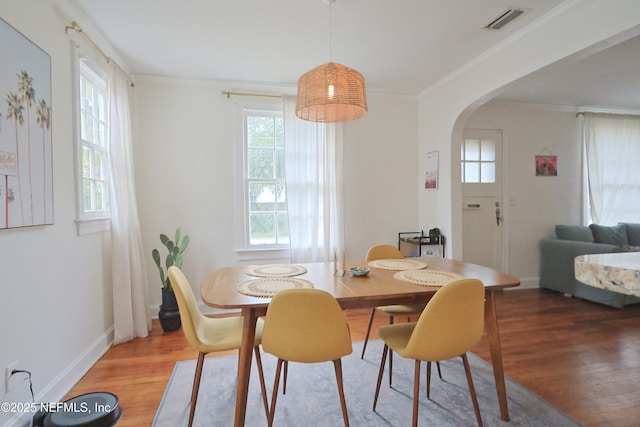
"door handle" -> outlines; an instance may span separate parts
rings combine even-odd
[[[504,220],[503,217],[504,216],[501,216],[500,204],[499,202],[495,202],[496,210],[495,208],[496,220],[497,226],[500,226],[500,222]]]

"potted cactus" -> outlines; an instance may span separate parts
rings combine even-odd
[[[160,305],[159,318],[162,327],[165,332],[171,332],[179,330],[181,325],[177,301],[168,276],[167,271],[170,266],[175,266],[182,269],[183,258],[183,254],[189,243],[189,235],[184,235],[181,240],[181,231],[179,227],[176,230],[174,240],[171,240],[166,234],[160,234],[160,240],[167,250],[167,254],[164,260],[164,266],[161,260],[159,249],[152,249],[152,257],[158,269],[162,285],[162,304]]]

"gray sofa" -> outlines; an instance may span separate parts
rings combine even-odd
[[[574,260],[576,256],[587,254],[607,253],[640,250],[640,224],[620,223],[615,226],[604,226],[592,224],[588,227],[583,226],[561,225],[556,226],[556,239],[548,238],[540,240],[540,287],[560,292],[568,296],[573,296],[614,307],[620,308],[626,305],[640,303],[640,298],[633,297],[589,286],[577,281],[574,274]]]

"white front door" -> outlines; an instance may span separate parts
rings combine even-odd
[[[462,209],[462,228],[463,260],[504,271],[506,267],[503,258],[503,227],[502,184],[502,134],[501,130],[479,129],[465,129],[461,149]]]

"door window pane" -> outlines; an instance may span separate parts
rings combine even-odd
[[[480,140],[466,140],[465,145],[464,156],[464,160],[469,161],[480,161]]]
[[[489,161],[495,161],[495,141],[491,140],[481,140],[481,160],[486,162]]]
[[[479,163],[475,162],[468,162],[464,164],[465,178],[465,183],[480,183],[480,174]]]
[[[488,163],[484,162],[482,163],[481,164],[481,169],[480,173],[481,177],[481,182],[484,183],[494,183],[495,181],[495,163]]]
[[[461,179],[462,183],[495,183],[496,175],[496,145],[495,141],[491,140],[465,139],[462,143],[461,152]]]

